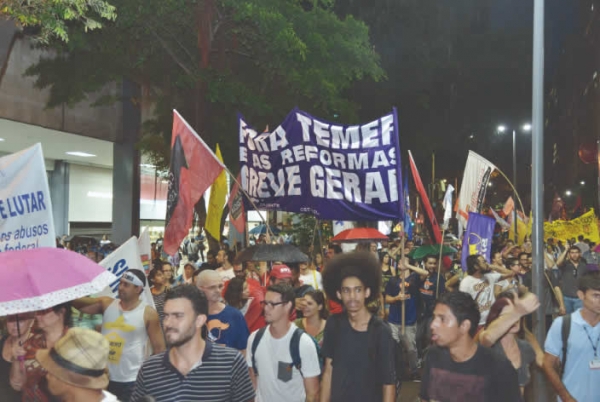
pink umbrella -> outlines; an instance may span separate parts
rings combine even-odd
[[[112,282],[117,279],[111,272],[80,254],[63,249],[53,248],[38,248],[20,251],[10,251],[0,253],[0,316],[9,315],[41,310],[101,291]]]

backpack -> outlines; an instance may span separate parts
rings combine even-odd
[[[301,336],[306,332],[300,328],[296,328],[290,341],[290,353],[292,361],[289,365],[290,370],[295,367],[303,377],[303,374],[301,369],[302,365],[299,347]],[[255,354],[258,346],[267,328],[268,327],[262,327],[257,332],[251,346],[252,358],[252,365],[255,375],[258,375],[258,370],[256,365]],[[323,368],[323,360],[320,347],[315,339],[307,333],[315,346],[321,369]]]
[[[404,343],[402,341],[397,327],[390,325],[373,314],[367,327],[368,335],[368,352],[370,363],[374,363],[378,355],[380,331],[386,326],[390,329],[394,343],[394,349],[393,354],[396,378],[396,397],[398,397],[402,386],[402,374],[405,370],[406,364],[406,352]],[[334,321],[334,345],[339,344],[339,340],[341,319],[346,318],[344,313],[332,315],[331,317]],[[377,381],[377,379],[372,380]]]
[[[561,377],[564,376],[565,366],[566,368],[567,354],[568,340],[570,332],[571,326],[571,314],[568,314],[563,317],[561,328],[562,348],[561,374]]]

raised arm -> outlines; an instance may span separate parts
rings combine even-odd
[[[562,267],[566,261],[567,256],[569,248],[570,247],[565,247],[565,249],[562,254],[558,257],[556,264],[558,267]]]
[[[532,293],[528,293],[522,298],[515,300],[514,303],[508,305],[499,317],[495,320],[485,329],[481,333],[479,337],[479,341],[483,346],[490,347],[498,341],[501,337],[505,335],[514,324],[519,321],[521,317],[531,313],[537,309],[540,304],[537,296]]]
[[[510,270],[498,265],[490,264],[489,263],[490,268],[496,272],[500,273],[503,277],[504,278],[511,277],[515,275],[514,271]]]
[[[85,314],[103,314],[106,309],[114,300],[112,298],[104,296],[95,298],[91,297],[86,297],[74,300],[71,305],[76,309]]]

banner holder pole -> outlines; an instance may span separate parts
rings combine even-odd
[[[317,228],[319,221],[319,219],[315,217],[315,224],[313,230],[311,244],[311,248],[313,251],[314,254],[314,246],[316,239],[316,234]]]
[[[405,336],[405,302],[404,298],[405,286],[404,270],[403,269],[401,280],[401,293],[403,297],[401,308],[401,334]],[[404,249],[406,233],[404,231],[404,225],[402,225],[402,230],[401,253],[401,264],[404,264],[404,257],[405,259]]]
[[[444,228],[442,232],[442,242],[440,245],[440,251],[438,261],[438,270],[437,274],[436,291],[436,299],[438,298],[439,294],[439,287],[441,268],[442,261],[443,247],[444,246],[443,242],[445,235],[446,229]]]

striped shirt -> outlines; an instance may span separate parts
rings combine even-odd
[[[184,377],[169,360],[169,351],[154,355],[144,362],[139,372],[132,396],[130,401],[135,402],[146,396],[152,396],[158,402],[245,402],[253,400],[255,394],[246,363],[241,354],[236,350],[207,342],[201,362],[196,366]]]

